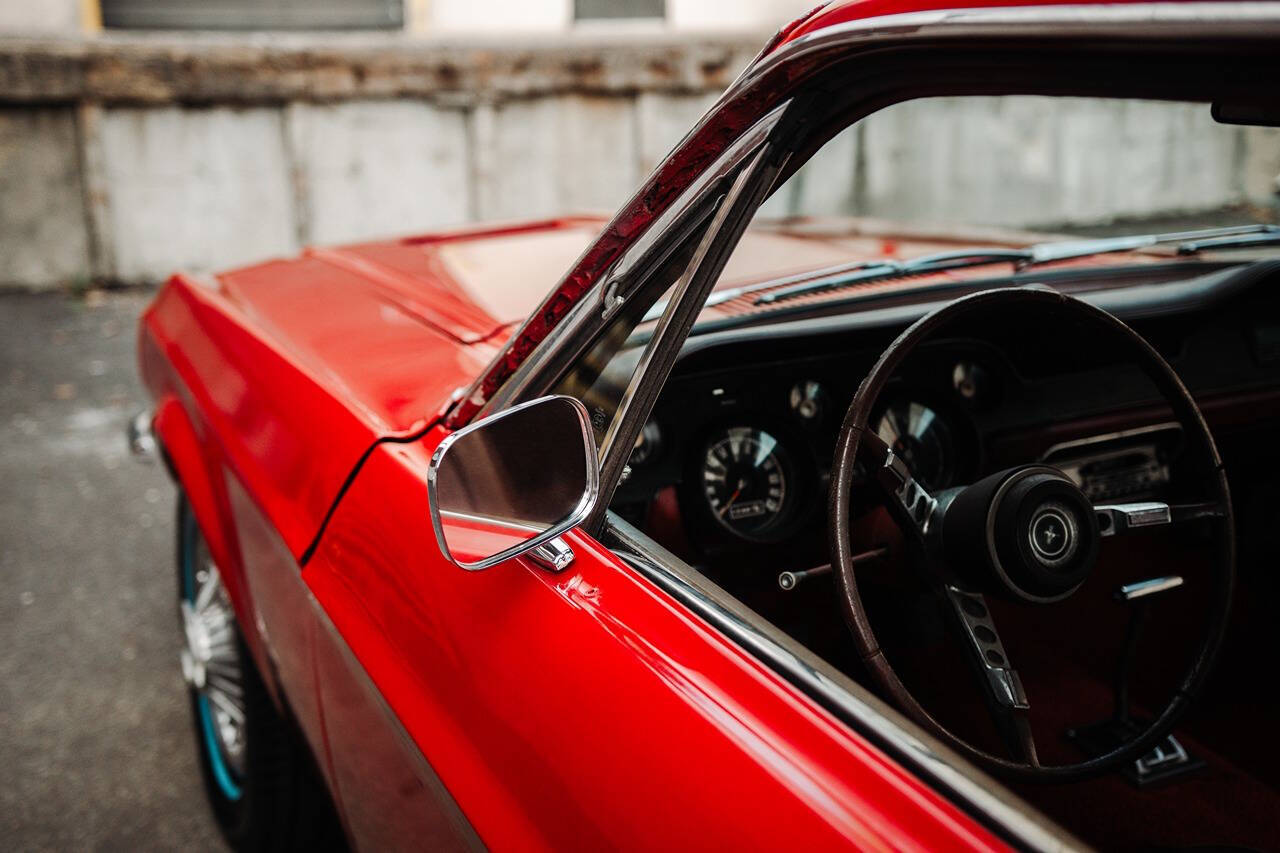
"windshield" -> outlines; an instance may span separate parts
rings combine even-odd
[[[1206,104],[1130,100],[1004,96],[923,99],[890,107],[846,128],[827,143],[761,206],[727,262],[694,327],[692,334],[791,317],[853,311],[888,299],[923,300],[989,287],[1046,283],[1067,292],[1183,278],[1205,271],[1205,264],[1235,263],[1280,252],[1276,189],[1280,166],[1280,130],[1217,124]],[[603,436],[667,300],[645,300],[617,316],[609,331],[556,387],[588,404],[598,436]],[[644,288],[656,298],[682,268],[682,255]]]
[[[708,301],[701,323],[884,294],[924,286],[1008,277],[1030,268],[1079,269],[1232,259],[1277,253],[1277,182],[1280,177],[1280,130],[1217,124],[1207,104],[1133,100],[1023,96],[928,98],[895,105],[852,125],[828,142],[762,206]],[[1107,242],[1081,239],[1141,234],[1140,239]]]

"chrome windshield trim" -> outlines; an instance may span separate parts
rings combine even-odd
[[[783,633],[610,510],[607,515],[603,539],[628,565],[686,606],[712,626],[909,771],[922,778],[994,834],[1018,848],[1041,851],[1087,850],[1086,846],[878,698]]]
[[[1004,6],[915,11],[861,19],[827,27],[790,41],[748,68],[726,92],[722,100],[728,100],[776,67],[812,51],[840,45],[908,39],[963,39],[990,35],[1007,37],[1014,36],[1052,35],[1066,39],[1142,35],[1175,38],[1182,36],[1257,35],[1255,27],[1258,23],[1280,23],[1280,8],[1269,2],[1178,2]]]
[[[666,303],[657,329],[643,351],[601,443],[601,457],[607,457],[613,450],[618,433],[635,402],[640,389],[648,377],[650,365],[664,346],[678,346],[687,334],[681,333],[676,310],[686,298],[713,245],[721,239],[721,233],[729,216],[736,208],[740,195],[757,168],[766,149],[761,149],[737,176],[721,201],[712,220],[684,271],[673,286],[671,300]]]
[[[664,238],[675,239],[678,222],[696,213],[709,199],[712,190],[762,146],[785,113],[792,100],[787,99],[760,119],[726,147],[719,157],[690,184],[676,201],[644,230],[550,333],[491,397],[472,420],[478,420],[492,415],[533,394],[547,393],[555,379],[544,375],[581,353],[637,288],[635,280],[654,267],[653,259]],[[625,284],[626,290],[615,304],[607,303],[611,287]],[[488,372],[487,368],[463,396],[470,395]],[[667,302],[661,301],[664,310]]]
[[[690,213],[703,199],[709,187],[724,178],[745,161],[752,152],[764,143],[791,103],[791,99],[787,99],[761,118],[728,147],[715,162],[695,179],[676,202],[667,208],[632,244],[622,255],[604,278],[603,294],[616,281],[626,280],[650,253],[676,222]],[[606,304],[606,318],[613,313]]]

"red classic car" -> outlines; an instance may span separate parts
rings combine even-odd
[[[865,0],[821,7],[782,30],[610,221],[583,216],[331,248],[207,277],[175,274],[141,318],[139,364],[156,406],[134,422],[134,444],[157,447],[179,486],[177,564],[186,675],[210,800],[229,841],[241,849],[350,844],[362,848],[773,848],[964,849],[1274,845],[1280,836],[1274,694],[1277,430],[1280,412],[1280,232],[1264,203],[1242,221],[1073,238],[808,215],[796,199],[836,190],[805,167],[850,142],[874,150],[876,117],[891,114],[938,171],[877,172],[906,149],[847,168],[862,200],[958,184],[962,203],[1007,212],[998,192],[1021,186],[1019,221],[1051,225],[1066,192],[1109,198],[1140,188],[1187,210],[1236,179],[1205,151],[1230,160],[1280,124],[1280,3],[1030,4]],[[983,114],[977,135],[900,110],[930,103]],[[1087,132],[1062,116],[1101,103]],[[1170,114],[1168,140],[1151,147],[1151,127]]]

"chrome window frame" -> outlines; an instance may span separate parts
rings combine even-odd
[[[627,300],[634,297],[641,285],[688,233],[700,224],[715,191],[723,180],[745,164],[763,145],[780,122],[791,103],[790,98],[761,118],[727,147],[724,152],[691,183],[684,193],[648,226],[632,243],[529,356],[490,398],[476,415],[477,419],[489,416],[530,396],[549,392],[567,367],[577,361],[613,318]]]

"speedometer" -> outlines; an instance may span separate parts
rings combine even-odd
[[[903,400],[889,404],[875,426],[876,434],[886,442],[897,456],[902,459],[920,484],[930,490],[945,488],[951,485],[955,472],[952,434],[947,424],[932,407],[919,402]]]
[[[708,507],[716,520],[731,532],[748,539],[766,538],[789,514],[791,466],[783,448],[772,435],[762,429],[742,426],[721,430],[711,437],[706,448],[701,468],[702,485]]]

